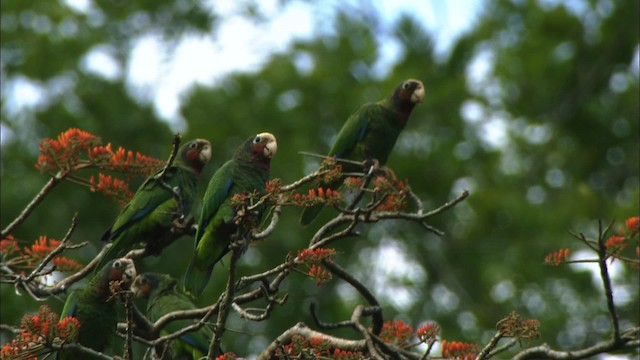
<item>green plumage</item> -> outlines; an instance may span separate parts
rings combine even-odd
[[[100,271],[91,278],[88,284],[81,288],[74,290],[67,298],[59,319],[71,316],[75,317],[80,323],[80,327],[78,331],[78,342],[82,345],[101,352],[110,344],[116,330],[117,320],[117,299],[113,298],[109,287],[110,281],[123,281],[123,285],[129,285],[135,276],[135,267],[133,261],[129,259],[116,259],[110,261],[102,267]],[[59,359],[78,359],[84,357],[69,350],[62,350],[59,355]]]
[[[197,308],[189,298],[177,290],[177,280],[168,275],[156,273],[146,273],[138,275],[132,287],[137,296],[148,300],[147,307],[147,317],[150,321],[155,322],[164,315],[170,312],[182,310],[191,310]],[[213,336],[213,331],[209,326],[204,326],[196,331],[183,334],[171,343],[170,347],[173,359],[199,359],[205,357],[208,351],[209,345]],[[161,332],[162,336],[172,333],[193,324],[193,320],[175,320],[167,324]],[[219,350],[215,357],[223,353]]]
[[[175,195],[154,178],[161,170],[147,178],[137,191],[132,199],[123,209],[117,218],[114,224],[103,236],[103,241],[112,241],[113,245],[102,260],[101,264],[117,257],[123,256],[137,243],[145,243],[151,250],[154,246],[161,247],[169,243],[176,235],[169,231],[174,220],[182,215],[187,216],[190,212],[197,189],[197,180],[202,169],[210,159],[211,153],[210,143],[206,140],[196,139],[186,143],[179,148],[177,155],[172,165],[165,173],[164,182],[180,194],[181,201],[180,208]]]
[[[264,195],[266,183],[269,178],[270,162],[277,150],[276,138],[270,133],[261,133],[246,140],[236,151],[232,159],[223,164],[214,174],[209,183],[203,201],[203,206],[198,223],[193,257],[185,275],[184,285],[186,293],[191,296],[199,297],[207,284],[214,266],[228,252],[231,237],[237,229],[233,221],[236,212],[231,203],[231,198],[236,194],[255,192],[260,195]]]
[[[375,103],[368,103],[362,106],[348,118],[338,134],[336,139],[328,154],[330,156],[357,161],[376,161],[380,167],[385,165],[400,133],[404,128],[415,105],[421,102],[424,97],[424,88],[422,83],[417,80],[410,79],[400,83],[388,97]],[[300,220],[301,224],[309,224],[319,213],[323,207],[322,203],[303,209]],[[342,164],[342,172],[353,172],[362,171],[362,167],[348,164]],[[330,183],[320,184],[325,188],[335,189],[341,185],[343,178]]]

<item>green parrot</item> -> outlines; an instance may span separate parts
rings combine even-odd
[[[157,273],[144,273],[137,276],[132,285],[132,289],[136,297],[148,300],[146,317],[151,321],[155,322],[164,315],[173,311],[190,310],[197,308],[187,296],[179,292],[177,288],[177,280],[168,275]],[[209,346],[213,336],[212,328],[204,326],[197,331],[185,333],[171,342],[172,359],[201,359],[207,355]],[[192,320],[185,319],[170,322],[161,332],[162,336],[172,333],[192,324]],[[222,354],[222,350],[218,349],[218,353],[214,354],[214,358]]]
[[[184,285],[186,293],[190,296],[200,296],[207,284],[214,266],[229,250],[231,236],[236,232],[236,226],[233,221],[236,214],[230,200],[235,194],[256,192],[260,196],[264,195],[266,183],[269,179],[270,163],[277,150],[277,144],[275,136],[265,132],[248,138],[235,152],[232,158],[220,167],[214,174],[209,183],[203,199],[203,206],[197,226],[194,253],[185,275]],[[258,209],[259,216],[263,209]]]
[[[154,177],[159,174],[161,170],[149,176],[136,192],[128,204],[124,207],[112,226],[102,237],[102,241],[112,241],[113,245],[102,260],[101,265],[114,258],[123,256],[138,242],[146,243],[151,249],[156,244],[166,244],[174,235],[170,230],[172,223],[177,215],[189,215],[197,190],[197,180],[203,168],[211,158],[211,146],[208,140],[196,139],[183,144],[179,149],[176,157],[172,165],[165,174],[164,181],[180,194],[181,201],[180,208],[173,193],[156,181]]]
[[[136,270],[132,259],[121,258],[109,261],[90,279],[88,284],[73,291],[67,298],[59,319],[71,316],[76,318],[80,324],[78,331],[78,342],[85,347],[101,352],[109,345],[115,333],[117,324],[117,300],[112,298],[110,287],[110,281],[121,281],[124,288],[128,287],[136,276]],[[76,354],[72,351],[63,349],[59,353],[59,359],[79,359],[84,357],[80,354]]]
[[[424,87],[421,81],[413,79],[408,79],[399,84],[388,97],[377,102],[364,104],[346,120],[327,156],[360,161],[369,161],[381,166],[385,165],[400,133],[404,128],[415,105],[423,101],[425,93]],[[311,223],[323,208],[323,204],[318,204],[303,209],[300,220],[301,224],[305,225]],[[361,167],[348,164],[342,164],[343,172],[363,171]],[[321,184],[325,188],[336,189],[342,184],[343,178],[327,184]]]

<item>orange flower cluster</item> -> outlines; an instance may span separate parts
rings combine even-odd
[[[328,339],[321,337],[313,337],[308,339],[301,335],[293,335],[289,343],[276,349],[275,358],[280,359],[313,359],[320,358],[325,359],[348,360],[358,360],[363,358],[363,354],[360,352],[347,351],[336,348],[331,353],[331,344]]]
[[[385,342],[394,344],[400,347],[405,347],[409,345],[409,341],[413,336],[413,327],[405,323],[402,320],[384,321],[382,330],[380,334],[380,338]]]
[[[267,181],[265,185],[266,191],[267,194],[276,195],[281,193],[281,189],[282,185],[281,184],[281,180],[278,178],[274,178],[274,179]]]
[[[91,176],[89,183],[91,192],[99,192],[111,197],[114,197],[117,201],[123,205],[133,197],[134,193],[129,188],[128,183],[120,179],[112,177],[111,175],[106,175],[102,173],[99,173],[97,183],[94,176]]]
[[[622,236],[616,235],[612,235],[607,239],[605,243],[605,247],[608,249],[617,248],[621,248],[626,246],[625,242],[625,238]]]
[[[43,139],[39,145],[40,155],[36,164],[36,168],[42,171],[49,171],[58,169],[69,171],[79,164],[80,160],[80,156],[83,152],[92,147],[100,144],[101,139],[87,132],[74,128],[72,128],[59,135],[57,139]]]
[[[35,167],[43,171],[51,171],[60,170],[64,176],[69,175],[71,172],[90,167],[132,175],[142,175],[147,176],[163,167],[164,161],[140,154],[120,147],[114,152],[110,143],[104,146],[101,139],[87,132],[73,128],[63,133],[56,139],[43,139],[40,144],[40,155]],[[93,176],[87,185],[94,191],[102,192],[109,196],[114,196],[122,202],[122,197],[130,198],[132,194],[129,190],[127,184],[120,180],[115,181],[108,177],[96,184]],[[85,180],[76,178],[77,183],[84,184]],[[100,173],[101,177],[106,176]]]
[[[374,179],[373,184],[376,189],[386,196],[383,202],[377,208],[378,211],[400,211],[406,207],[406,195],[408,190],[403,181],[394,181],[382,176],[379,176]]]
[[[558,266],[564,262],[568,257],[570,254],[570,249],[566,248],[567,249],[561,249],[551,253],[545,256],[545,261],[544,259],[545,264],[551,265],[554,266]]]
[[[12,254],[20,251],[20,247],[18,244],[17,240],[11,235],[6,235],[8,236],[4,239],[0,240],[0,251],[3,255],[5,258]]]
[[[442,347],[442,356],[445,358],[449,358],[459,360],[475,360],[477,356],[481,349],[480,345],[472,343],[468,343],[456,341],[452,341],[442,340],[441,349]]]
[[[339,203],[342,199],[342,195],[339,191],[330,189],[331,188],[323,189],[321,186],[316,189],[309,189],[308,194],[304,194],[296,193],[293,197],[293,203],[298,206],[311,206],[319,203],[323,203],[329,205],[335,205]]]
[[[439,334],[440,330],[439,326],[435,323],[426,323],[418,328],[416,332],[417,337],[421,342],[428,343],[432,343],[436,341]]]
[[[319,286],[326,283],[332,279],[332,274],[322,267],[320,266],[315,265],[311,265],[309,269],[307,275],[314,279],[315,279],[315,286]]]
[[[237,357],[238,356],[234,353],[230,352],[221,355],[217,357],[216,356],[216,360],[235,360]]]
[[[3,359],[8,358],[14,358],[37,359],[33,352],[41,350],[42,345],[52,344],[56,340],[60,342],[73,342],[77,337],[80,324],[77,319],[71,317],[67,317],[58,322],[59,315],[54,313],[48,305],[42,305],[36,315],[25,314],[21,320],[21,328],[23,331],[19,334],[13,340],[2,347],[1,354]]]
[[[298,250],[298,254],[296,263],[301,264],[314,264],[318,263],[327,258],[333,257],[336,253],[335,249],[329,248],[327,249],[323,248],[319,248],[311,249],[307,248],[303,250]]]
[[[22,248],[18,245],[18,241],[11,235],[0,241],[0,251],[2,252],[3,258],[7,266],[18,272],[23,271],[28,271],[34,268],[36,263],[42,260],[60,245],[61,241],[53,239],[49,239],[47,236],[43,235],[36,239],[32,245]],[[52,261],[58,271],[78,271],[83,267],[80,263],[62,256],[55,256]]]
[[[529,319],[523,320],[514,310],[511,313],[497,323],[497,329],[503,336],[515,338],[522,340],[530,340],[540,338],[539,325],[539,321],[535,319]]]
[[[61,241],[53,239],[48,239],[46,235],[42,235],[29,247],[24,247],[24,253],[35,260],[39,260],[42,259],[52,251],[60,245]]]
[[[350,189],[359,189],[362,185],[363,181],[362,178],[358,177],[348,177],[343,181],[344,186]]]
[[[640,232],[640,216],[634,216],[636,217],[631,217],[626,220],[625,223],[626,226],[631,235],[632,235],[636,234]]]
[[[333,353],[333,359],[338,360],[356,360],[363,359],[364,357],[362,353],[358,351],[349,351],[345,350],[335,349]]]
[[[108,161],[107,162],[97,164],[102,168],[114,171],[126,173],[143,175],[147,176],[162,168],[165,165],[164,161],[143,155],[138,152],[128,151],[121,147],[120,147],[114,152],[112,151],[111,142],[105,146],[98,149],[93,149],[101,156],[97,157]]]
[[[83,265],[71,259],[61,256],[57,256],[53,258],[53,263],[56,267],[56,270],[66,272],[73,272],[81,270],[83,267]]]

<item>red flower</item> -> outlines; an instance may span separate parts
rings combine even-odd
[[[608,249],[619,246],[624,243],[624,237],[616,235],[612,235],[607,239],[605,243],[605,247]]]
[[[77,337],[78,333],[78,329],[79,329],[81,325],[79,321],[74,317],[65,317],[57,324],[57,328],[58,332],[60,338],[66,342],[70,342],[74,341]]]
[[[426,323],[418,328],[416,334],[418,338],[421,342],[434,342],[439,334],[440,329],[436,323]]]
[[[315,286],[319,286],[327,282],[332,279],[332,274],[325,269],[320,266],[312,265],[311,266],[308,272],[308,276],[315,279],[316,281]]]
[[[442,340],[442,356],[446,358],[451,358],[465,360],[475,360],[480,350],[480,345],[472,343],[467,343],[463,342]]]
[[[61,241],[53,239],[48,239],[46,236],[42,235],[32,244],[30,248],[24,248],[24,253],[37,260],[43,258],[60,245]]]
[[[636,217],[631,217],[627,219],[625,223],[627,228],[630,232],[632,235],[638,233],[640,230],[640,216],[634,216]]]
[[[553,266],[557,266],[561,264],[567,259],[570,254],[570,250],[567,248],[565,249],[561,249],[557,251],[551,253],[545,256],[545,264],[551,265]]]
[[[401,347],[407,346],[409,341],[413,336],[413,329],[410,325],[406,324],[401,320],[395,320],[391,321],[383,322],[383,327],[379,337],[384,341],[389,343],[393,343]]]
[[[297,263],[302,264],[302,263],[309,264],[318,263],[324,259],[334,256],[336,252],[335,249],[330,249],[321,248],[311,249],[307,248],[303,250],[298,250]]]
[[[53,263],[56,267],[58,271],[70,272],[74,271],[78,271],[82,269],[83,265],[71,259],[62,256],[58,256],[53,259]]]
[[[9,254],[20,251],[20,248],[17,241],[12,235],[8,235],[5,239],[0,240],[0,251],[3,255],[6,258]]]

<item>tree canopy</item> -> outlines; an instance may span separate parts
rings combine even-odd
[[[186,1],[94,1],[82,12],[65,2],[8,0],[1,3],[2,117],[2,210],[0,217],[4,229],[51,177],[35,169],[40,138],[55,138],[69,128],[79,128],[113,144],[163,160],[170,154],[176,125],[184,139],[205,138],[212,142],[213,156],[199,187],[203,192],[210,176],[246,137],[266,130],[277,136],[279,152],[272,162],[271,175],[287,185],[316,170],[321,161],[299,152],[325,154],[346,118],[362,104],[382,98],[400,81],[412,77],[426,84],[425,102],[416,107],[387,164],[423,202],[425,210],[433,209],[468,190],[469,197],[448,211],[428,219],[428,224],[445,232],[441,237],[415,223],[399,220],[359,225],[360,236],[336,242],[334,260],[370,288],[383,308],[385,320],[397,319],[416,327],[428,321],[438,322],[443,338],[486,344],[495,333],[496,323],[512,311],[540,322],[540,341],[562,350],[581,348],[605,338],[610,330],[597,263],[547,267],[544,256],[560,249],[570,248],[569,261],[590,257],[569,231],[597,239],[599,219],[616,227],[639,213],[640,181],[638,90],[639,76],[638,1],[487,1],[470,30],[460,36],[446,55],[435,54],[433,37],[418,18],[406,13],[390,28],[382,27],[378,8],[346,7],[327,20],[335,31],[292,42],[285,50],[274,52],[256,72],[232,73],[213,83],[193,85],[182,99],[179,111],[183,126],[161,119],[149,99],[132,87],[127,70],[137,38],[158,33],[169,46],[188,36],[215,36],[220,17],[204,4]],[[308,307],[313,301],[323,322],[349,320],[355,306],[364,302],[357,292],[337,278],[318,286],[306,276],[294,274],[280,285],[280,293],[289,295],[286,303],[273,309],[267,321],[253,322],[231,313],[222,347],[243,356],[255,355],[296,322],[314,323]],[[64,254],[86,265],[101,249],[100,237],[118,215],[118,204],[102,194],[66,181],[57,186],[12,234],[25,247],[42,235],[61,239],[78,213],[73,242],[89,241],[88,246]],[[267,271],[306,247],[320,226],[338,214],[335,210],[325,211],[310,227],[298,225],[299,207],[285,207],[275,230],[266,240],[255,243],[238,261],[238,276]],[[638,269],[618,261],[609,264],[620,324],[628,328],[640,323]],[[138,272],[162,270],[181,280],[192,253],[193,238],[185,235],[157,256],[137,261]],[[37,312],[39,303],[2,284],[2,324],[18,325],[23,314]],[[86,69],[82,59],[95,48],[107,49],[121,71],[111,78]],[[218,266],[198,306],[210,305],[225,289],[228,266]],[[380,72],[377,67],[386,41],[398,44],[401,50],[396,61]],[[31,106],[22,106],[20,86],[38,89],[38,100]],[[247,0],[245,17],[260,22],[259,7]],[[63,293],[46,301],[56,312],[63,308]],[[349,328],[331,333],[346,338],[355,336]],[[135,189],[144,178],[134,175],[129,188]],[[12,338],[5,330],[0,335],[3,345]],[[627,256],[638,261],[634,243]]]

